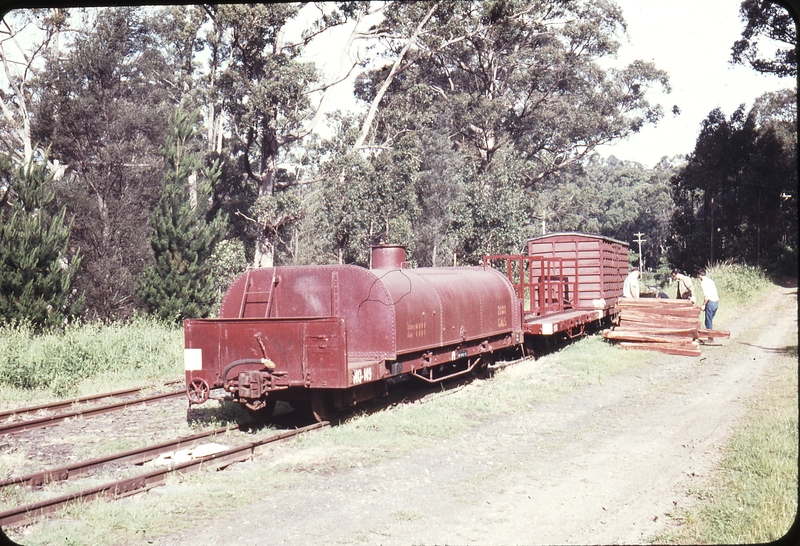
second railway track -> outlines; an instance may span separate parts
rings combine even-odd
[[[55,425],[67,419],[79,416],[87,417],[121,410],[129,407],[167,399],[185,396],[185,390],[174,390],[169,392],[137,397],[91,407],[89,403],[105,399],[125,397],[151,389],[153,387],[144,387],[117,391],[68,400],[0,412],[0,435],[13,434]],[[18,420],[19,418],[39,413],[43,411],[50,411],[57,412],[46,416],[35,418]],[[179,382],[175,381],[160,386],[168,386]],[[75,408],[70,411],[61,411],[66,408]]]
[[[260,439],[229,447],[222,451],[166,466],[78,491],[55,496],[41,501],[26,504],[0,512],[0,527],[25,524],[74,503],[100,498],[122,498],[164,484],[167,475],[204,469],[219,469],[252,457],[259,447],[296,436],[303,433],[328,426],[327,421],[291,430],[285,430]],[[25,485],[38,486],[53,481],[63,480],[85,474],[96,468],[113,463],[125,462],[139,464],[180,447],[239,427],[228,427],[215,429],[170,441],[99,458],[3,480],[0,486]]]

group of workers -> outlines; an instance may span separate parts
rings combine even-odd
[[[704,298],[701,308],[705,313],[705,327],[710,330],[713,329],[713,320],[718,308],[719,301],[719,297],[716,286],[713,280],[708,277],[705,270],[701,269],[698,273]],[[673,269],[672,274],[673,280],[677,281],[677,299],[687,299],[695,304],[696,300],[693,291],[693,286],[692,279],[688,276],[683,274],[677,269]],[[633,270],[628,275],[623,285],[623,297],[628,298],[639,298],[639,279],[641,274],[639,270]]]

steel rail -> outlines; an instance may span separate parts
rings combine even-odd
[[[0,412],[0,419],[5,419],[12,416],[18,416],[45,410],[56,410],[71,406],[75,404],[88,402],[106,398],[123,396],[143,391],[147,389],[173,385],[185,381],[181,379],[167,382],[162,385],[146,387],[139,387],[98,394],[51,403],[25,407],[13,410],[8,410]]]
[[[180,390],[167,393],[163,393],[91,408],[80,409],[74,411],[61,413],[36,419],[7,422],[0,424],[0,435],[11,434],[42,428],[54,425],[71,417],[82,416],[86,417],[116,411],[128,407],[168,398],[174,398],[180,396],[185,396],[185,390]]]
[[[139,464],[152,460],[160,455],[190,444],[198,440],[250,426],[252,422],[247,424],[222,427],[163,442],[74,463],[27,474],[10,477],[0,481],[0,488],[16,485],[24,485],[34,487],[39,487],[52,482],[70,480],[87,474],[93,470],[113,462]]]
[[[205,468],[217,470],[238,462],[246,460],[253,456],[258,448],[264,445],[296,436],[300,434],[331,425],[327,422],[322,422],[290,431],[285,431],[263,439],[230,448],[224,451],[156,470],[79,491],[24,505],[13,509],[0,512],[0,527],[27,523],[76,502],[104,497],[121,498],[164,484],[168,474],[175,472],[188,472],[201,470]]]

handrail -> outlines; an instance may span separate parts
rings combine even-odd
[[[574,258],[516,255],[485,255],[482,260],[485,268],[490,266],[490,262],[498,260],[506,260],[505,273],[523,304],[523,313],[542,316],[563,311],[567,308],[578,307],[578,260]],[[566,270],[573,270],[573,275],[566,275]],[[516,265],[517,271],[513,270]]]

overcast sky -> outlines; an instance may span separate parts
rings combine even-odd
[[[658,94],[652,97],[664,106],[665,116],[655,127],[649,126],[630,139],[598,150],[604,156],[613,155],[619,158],[640,162],[646,167],[652,167],[664,156],[692,153],[702,122],[710,111],[719,107],[728,118],[742,102],[748,110],[754,99],[766,92],[796,86],[795,80],[759,74],[747,66],[729,64],[732,44],[740,37],[745,25],[739,18],[740,0],[618,0],[628,25],[629,43],[623,43],[618,60],[626,64],[635,58],[651,61],[669,74],[672,91],[669,95]],[[671,113],[672,105],[677,105],[681,112],[677,117]]]

